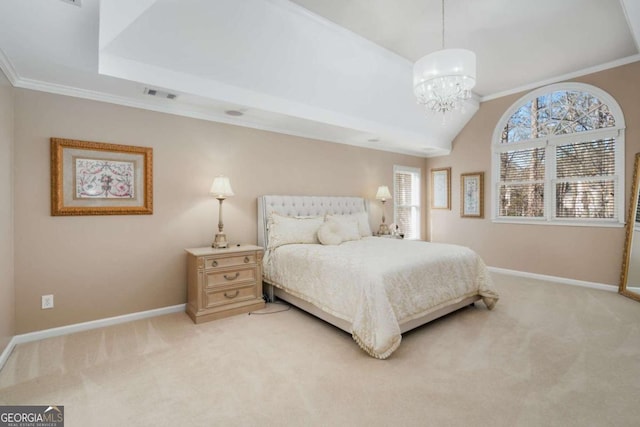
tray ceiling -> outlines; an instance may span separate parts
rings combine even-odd
[[[480,101],[590,70],[639,60],[637,43],[640,14],[637,0],[542,0],[538,1],[488,0],[480,2],[447,0],[445,46],[472,49],[478,57],[478,80],[474,98],[466,103],[464,111],[445,116],[426,113],[413,100],[411,74],[414,60],[441,47],[440,0],[220,0],[101,0],[83,0],[79,6],[52,0],[3,0],[0,4],[0,66],[15,86],[93,99],[329,141],[427,157],[449,153],[453,139],[476,112]],[[145,87],[178,95],[175,100],[145,94]]]

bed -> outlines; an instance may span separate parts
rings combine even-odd
[[[354,197],[285,196],[260,196],[258,200],[258,244],[266,248],[263,260],[263,279],[269,300],[282,299],[350,333],[359,346],[372,357],[386,359],[400,346],[403,333],[482,299],[488,309],[492,309],[499,298],[483,261],[473,250],[461,246],[369,236],[368,204],[363,198]],[[310,233],[313,229],[325,232],[326,226],[318,229],[318,225],[327,222],[344,224],[346,220],[361,233],[337,244],[319,244],[317,235]]]

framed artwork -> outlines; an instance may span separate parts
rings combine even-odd
[[[484,172],[475,172],[473,173],[469,173],[461,174],[461,217],[478,218],[484,218]]]
[[[153,214],[152,148],[63,139],[52,137],[50,141],[51,157],[51,216],[149,214]]]
[[[444,209],[451,210],[451,167],[445,168],[431,169],[431,209]]]

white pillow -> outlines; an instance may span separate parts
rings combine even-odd
[[[341,228],[342,228],[340,224],[336,222],[326,222],[319,227],[317,234],[318,238],[321,244],[326,245],[339,245],[342,241],[342,237],[340,233]]]
[[[276,213],[271,213],[269,217],[268,226],[268,249],[274,249],[282,245],[301,243],[315,244],[319,243],[317,232],[324,221],[322,217],[291,217],[280,215]]]
[[[370,228],[368,215],[367,212],[359,212],[359,213],[343,215],[327,215],[326,218],[327,220],[334,219],[338,221],[351,221],[355,220],[357,222],[359,234],[362,237],[369,237],[373,235]]]
[[[335,223],[339,225],[337,229],[340,235],[343,242],[345,241],[358,240],[361,238],[357,218],[353,217],[349,215],[327,215],[326,221],[330,223]]]

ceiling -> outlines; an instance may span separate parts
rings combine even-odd
[[[412,92],[412,65],[417,59],[442,47],[441,0],[28,0],[3,0],[0,4],[0,66],[14,86],[62,94],[358,146],[427,157],[449,153],[454,138],[478,109],[479,102],[622,64],[640,60],[640,0],[446,0],[444,47],[471,49],[477,55],[477,83],[473,96],[460,111],[444,115],[427,113],[416,104]],[[176,94],[175,99],[145,94],[145,88]]]

